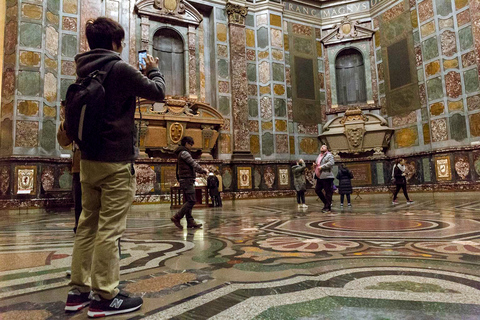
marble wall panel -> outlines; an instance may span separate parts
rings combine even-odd
[[[285,117],[287,116],[286,103],[284,99],[280,99],[276,98],[275,97],[274,102],[275,116],[278,117]]]
[[[470,1],[466,0],[455,0],[455,6],[457,10],[464,8],[464,7],[469,4],[467,3]]]
[[[255,155],[259,155],[260,153],[260,143],[259,136],[257,135],[250,135],[250,149],[251,153]]]
[[[274,87],[274,92],[275,94],[280,96],[285,94],[285,86],[280,84],[275,84]]]
[[[382,18],[384,22],[388,22],[399,16],[399,15],[405,11],[403,2],[401,2],[399,3],[390,9],[387,10],[382,16]]]
[[[18,114],[21,114],[27,116],[38,116],[39,112],[39,102],[37,101],[29,100],[23,101],[25,100],[19,100],[17,103],[17,110]]]
[[[0,195],[5,195],[9,194],[10,184],[10,167],[6,166],[2,166],[0,169]]]
[[[230,154],[232,150],[231,145],[231,135],[227,133],[221,133],[219,136],[219,145],[220,153],[225,154]]]
[[[266,25],[268,22],[268,18],[266,14],[260,14],[256,16],[256,18],[257,26]]]
[[[273,154],[274,152],[274,135],[269,132],[267,132],[262,135],[262,154],[266,155],[264,156],[269,156]]]
[[[73,14],[77,14],[78,12],[78,4],[76,0],[63,0],[63,11],[66,13]]]
[[[45,41],[46,49],[47,53],[48,53],[53,56],[56,56],[58,52],[59,42],[59,34],[54,27],[50,26],[48,26],[45,30]],[[76,44],[75,47],[76,49]]]
[[[273,122],[271,121],[263,121],[262,124],[261,129],[262,127],[262,131],[273,131]]]
[[[460,49],[463,51],[472,48],[474,43],[472,31],[472,28],[468,26],[458,31],[459,40],[460,44]]]
[[[275,123],[275,131],[278,132],[286,132],[287,130],[287,121],[285,120],[276,120]]]
[[[6,69],[3,75],[2,94],[3,98],[11,98],[15,92],[15,74],[14,70],[10,69]]]
[[[75,35],[65,34],[62,37],[62,56],[73,58],[77,53],[77,38]]]
[[[230,114],[230,101],[229,97],[224,96],[220,96],[218,102],[219,109],[218,109],[221,114],[225,116],[229,116]]]
[[[476,62],[476,58],[475,51],[471,51],[467,53],[466,53],[461,56],[462,64],[463,68],[466,68],[475,64]]]
[[[415,123],[417,122],[417,116],[416,111],[413,111],[405,115],[397,116],[392,117],[392,121],[393,127],[400,127],[406,125],[406,124]]]
[[[30,96],[39,96],[40,90],[40,73],[35,71],[20,71],[18,74],[17,90],[21,95]]]
[[[455,59],[444,59],[443,61],[443,65],[445,70],[450,69],[458,68],[459,65],[458,58],[453,58]]]
[[[259,81],[264,84],[265,84],[271,80],[270,73],[270,66],[269,62],[265,61],[262,61],[262,62],[258,64],[259,74]]]
[[[283,81],[285,81],[284,68],[285,68],[283,64],[276,63],[272,63],[272,65],[273,81],[285,82]]]
[[[480,113],[476,113],[469,116],[470,130],[471,135],[475,137],[479,137],[480,135]]]
[[[265,48],[267,47],[269,42],[268,35],[268,29],[264,27],[257,29],[257,42],[258,48]]]
[[[311,41],[313,40],[295,37],[293,39],[293,46],[294,50],[298,52],[303,54],[312,55],[314,51],[313,50],[313,42]]]
[[[439,119],[435,120],[431,120],[431,131],[432,141],[435,142],[443,141],[448,140],[447,121],[446,119]]]
[[[427,23],[423,25],[422,25],[420,29],[422,37],[426,37],[429,35],[434,33],[435,31],[435,21],[431,21]]]
[[[471,69],[466,71],[463,73],[464,77],[465,91],[468,95],[468,93],[473,93],[479,90],[479,77],[478,70],[476,67],[475,69]]]
[[[440,62],[441,61],[438,60],[434,61],[425,65],[425,72],[428,78],[429,77],[441,72]]]
[[[74,61],[62,61],[61,66],[61,71],[62,75],[75,76],[76,72],[76,68],[75,63]]]
[[[255,47],[255,31],[251,29],[247,29],[245,30],[246,34],[246,46],[251,47]]]
[[[439,22],[439,28],[442,29],[450,28],[454,28],[454,23],[453,18],[448,18],[450,19],[440,19]]]
[[[38,24],[32,23],[27,23],[23,22],[20,24],[19,35],[20,35],[19,44],[25,47],[36,48],[41,48],[42,42],[42,26]]]
[[[427,102],[426,87],[424,83],[423,83],[419,85],[419,91],[420,103],[423,107],[424,106],[428,103]],[[383,103],[382,105],[384,105]]]
[[[443,96],[443,88],[441,76],[427,81],[428,100],[430,101],[442,98]]]
[[[230,91],[230,86],[228,81],[218,81],[218,89],[220,93],[229,93]]]
[[[423,135],[423,139],[424,145],[425,145],[429,144],[431,140],[430,135],[430,127],[429,123],[424,123],[422,126]]]
[[[282,50],[272,49],[272,58],[277,61],[283,61],[284,59],[284,55]]]
[[[56,60],[52,59],[51,59],[47,56],[45,56],[44,62],[45,66],[45,68],[50,69],[52,70],[50,71],[57,71],[58,64]]]
[[[470,22],[470,12],[467,8],[467,10],[463,11],[462,12],[457,14],[457,21],[458,27],[462,26]]]
[[[419,3],[418,6],[418,10],[420,21],[423,22],[433,17],[434,16],[433,5],[432,0],[423,0],[425,1]]]
[[[319,143],[317,138],[307,137],[303,137],[305,138],[298,138],[300,139],[299,148],[299,153],[302,154],[306,154],[313,155],[318,154],[319,148]]]
[[[36,121],[26,121],[18,120],[16,121],[15,142],[15,147],[38,147],[38,137],[39,123]]]
[[[305,124],[299,123],[297,126],[297,133],[299,134],[318,135],[318,126],[314,124]]]
[[[51,103],[56,101],[57,99],[57,78],[51,73],[46,73],[44,79],[44,90],[43,95],[46,100]]]
[[[226,42],[227,40],[227,27],[225,24],[221,23],[217,23],[216,26],[217,34],[217,40],[221,42]]]
[[[218,44],[217,45],[217,54],[219,57],[223,57],[227,58],[228,56],[228,47],[226,45]]]
[[[416,27],[417,29],[419,24],[418,21],[417,14],[417,10],[412,10],[410,13],[411,22],[412,28],[416,29]]]
[[[418,145],[418,131],[416,126],[400,129],[395,131],[395,147],[398,148],[403,148],[410,147],[416,145]]]
[[[257,70],[256,64],[248,63],[247,66],[247,77],[248,81],[252,82],[256,82],[256,78]]]
[[[454,71],[449,71],[445,76],[445,81],[447,96],[451,98],[456,98],[463,94],[462,93],[461,78],[459,73]]]
[[[438,56],[438,52],[437,39],[435,36],[424,41],[423,42],[423,49],[422,47],[423,58],[426,60],[430,60]]]
[[[57,113],[56,111],[56,107],[52,107],[45,105],[43,107],[43,116],[47,118],[56,118]]]
[[[464,115],[457,113],[453,115],[452,115],[449,120],[450,130],[451,139],[458,140],[456,141],[461,141],[466,138],[467,138],[467,134],[466,119]]]
[[[251,49],[247,49],[246,52],[246,59],[250,61],[256,61],[256,51]]]
[[[271,118],[273,114],[272,105],[272,99],[269,97],[262,97],[260,100],[260,107],[261,115],[262,119],[269,119]]]
[[[259,124],[258,120],[249,120],[249,131],[252,132],[259,132]]]
[[[62,29],[64,30],[76,32],[77,30],[77,19],[72,17],[70,17],[65,16],[62,20]]]
[[[20,65],[30,67],[39,67],[40,65],[41,60],[41,56],[39,52],[27,51],[20,51],[20,54],[19,59]]]
[[[248,100],[249,116],[253,117],[257,117],[258,115],[258,100],[255,98],[249,98]]]
[[[438,15],[443,16],[448,16],[451,12],[452,14],[452,4],[451,0],[435,0],[436,6],[436,10]]]
[[[261,95],[267,94],[271,94],[271,86],[269,85],[265,86],[260,86],[259,89]]]
[[[17,22],[16,20],[12,20],[5,25],[4,46],[4,52],[7,54],[13,53],[15,52],[15,48],[17,44],[18,29]]]
[[[276,145],[276,152],[280,154],[285,153],[289,153],[288,142],[288,135],[284,134],[277,134],[275,135]]]
[[[444,31],[441,35],[441,43],[442,53],[446,56],[453,56],[457,51],[456,39],[456,35],[455,32],[447,30],[448,31]]]
[[[473,96],[467,97],[467,106],[469,111],[477,110],[480,109],[480,95],[477,95]]]
[[[274,47],[283,47],[283,35],[281,30],[277,29],[272,29],[270,30],[271,40],[271,45]]]
[[[448,107],[449,111],[459,111],[463,110],[463,101],[461,100],[457,101],[448,101]]]
[[[302,35],[306,36],[311,37],[313,33],[313,29],[311,26],[302,24],[292,23],[292,32],[295,34]]]
[[[42,128],[40,132],[40,147],[41,147],[48,152],[54,151],[56,146],[56,125],[54,120],[50,119],[45,119],[43,122]]]
[[[436,116],[440,115],[444,113],[445,109],[443,102],[438,102],[430,105],[430,113],[432,116]]]

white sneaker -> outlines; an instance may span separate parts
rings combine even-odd
[[[309,207],[305,204],[302,204],[302,208],[307,208]]]
[[[415,202],[411,200],[409,201],[407,201],[408,206],[409,204],[413,204]]]
[[[302,206],[303,205],[299,204],[298,203],[297,208],[302,208]]]

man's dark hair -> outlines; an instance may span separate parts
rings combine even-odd
[[[192,145],[194,144],[194,140],[193,138],[189,136],[186,136],[181,139],[181,146],[185,146],[188,143]]]
[[[96,19],[91,19],[87,21],[85,29],[86,31],[86,35],[90,49],[95,49],[100,48],[102,49],[113,50],[112,41],[119,47],[122,45],[122,41],[125,36],[125,32],[122,26],[117,22],[109,18],[105,17],[100,17]]]

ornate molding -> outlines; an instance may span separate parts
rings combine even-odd
[[[242,6],[228,2],[226,5],[226,11],[229,18],[229,23],[232,23],[241,25],[245,25],[245,18],[248,12],[248,7],[244,6]]]
[[[198,26],[203,19],[202,15],[189,3],[185,0],[141,0],[134,4],[138,15],[143,16],[147,16],[151,19],[160,19],[175,23],[184,23],[190,25]]]
[[[371,39],[375,32],[374,30],[361,26],[357,20],[352,20],[346,15],[339,23],[334,25],[332,31],[322,38],[321,42],[326,46],[343,42],[360,40],[365,39]]]

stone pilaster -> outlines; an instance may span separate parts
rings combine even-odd
[[[480,78],[480,0],[470,0],[470,10],[472,25],[472,33],[473,33],[475,49],[478,69],[479,76]]]
[[[197,75],[196,68],[196,34],[194,26],[190,25],[188,28],[188,46],[189,72],[188,70],[189,78],[189,97],[197,100],[196,85],[196,79]]]
[[[85,33],[85,28],[86,22],[90,19],[94,19],[102,15],[102,7],[103,3],[95,0],[82,0],[80,6],[81,13],[80,16],[80,52],[84,52],[89,50],[89,49]]]
[[[147,16],[142,15],[141,18],[140,29],[141,27],[141,50],[148,50],[149,39],[150,35],[150,28],[149,17]]]
[[[248,109],[247,96],[248,86],[246,70],[247,70],[246,57],[246,45],[245,18],[247,14],[247,7],[241,6],[227,2],[226,9],[228,15],[229,23],[230,55],[231,86],[233,125],[233,150],[232,160],[250,159],[254,158],[250,151],[250,142],[248,124]]]

